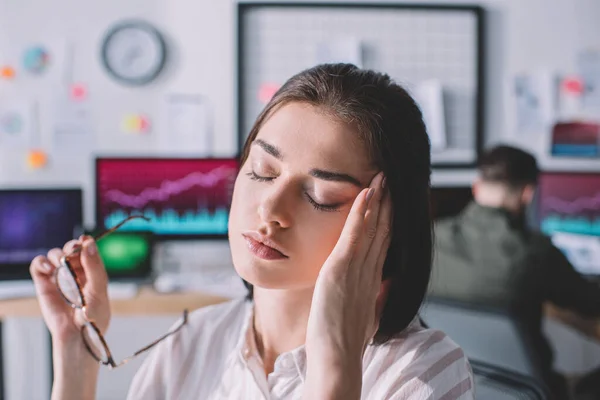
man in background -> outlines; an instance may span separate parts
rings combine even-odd
[[[549,238],[528,228],[526,222],[526,208],[534,199],[539,170],[535,159],[531,154],[511,146],[498,146],[484,153],[478,163],[478,177],[472,187],[474,199],[459,216],[439,221],[435,228],[436,246],[430,296],[458,301],[495,307],[509,311],[520,319],[529,341],[534,346],[533,353],[538,359],[546,383],[558,399],[568,399],[567,386],[563,377],[553,371],[553,357],[551,348],[541,329],[543,304],[549,302],[587,317],[600,317],[600,285],[587,281],[577,273],[563,254],[552,243]],[[580,381],[576,389],[576,399],[600,399],[600,369]]]

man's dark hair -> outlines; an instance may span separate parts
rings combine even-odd
[[[536,184],[538,179],[539,169],[535,157],[531,154],[518,148],[506,145],[499,145],[484,152],[479,159],[478,164],[478,169],[482,180],[486,182],[501,183],[514,188],[523,186],[529,184]]]
[[[313,105],[329,115],[356,127],[360,138],[368,150],[373,164],[385,174],[393,205],[392,236],[383,271],[383,278],[390,281],[387,301],[383,308],[378,331],[374,339],[375,343],[383,343],[406,328],[417,315],[427,290],[432,265],[432,229],[429,202],[430,180],[430,145],[421,111],[409,93],[385,74],[359,68],[350,64],[323,64],[303,71],[292,77],[281,87],[258,117],[241,152],[241,165],[246,161],[252,144],[264,122],[279,108],[289,103],[299,102]],[[252,297],[252,286],[245,282],[249,289]]]

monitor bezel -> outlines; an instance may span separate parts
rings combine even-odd
[[[100,190],[98,166],[101,161],[131,161],[136,162],[159,161],[199,161],[216,162],[225,161],[229,162],[234,161],[237,165],[238,174],[240,169],[240,161],[238,157],[164,157],[157,156],[155,157],[150,156],[96,156],[94,162],[94,214],[96,229],[106,229],[102,221],[100,202]],[[228,232],[221,234],[162,234],[154,233],[155,240],[158,242],[176,240],[203,240],[228,239]]]
[[[80,201],[79,213],[78,218],[80,222],[79,230],[84,231],[84,193],[82,187],[70,186],[68,187],[39,187],[33,188],[29,187],[25,188],[15,187],[6,187],[0,188],[0,195],[13,193],[40,194],[40,195],[53,193],[68,194],[73,194],[79,197]],[[28,263],[0,263],[0,280],[30,280],[31,276],[29,268],[33,259]],[[47,254],[39,254],[45,256]]]

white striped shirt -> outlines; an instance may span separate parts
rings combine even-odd
[[[282,354],[276,359],[273,372],[267,376],[257,352],[251,323],[253,312],[252,302],[241,299],[236,299],[228,302],[199,309],[190,314],[188,324],[180,331],[160,344],[153,350],[137,373],[129,392],[128,400],[210,400],[233,399],[255,400],[300,399],[306,370],[306,355],[303,346]],[[362,400],[402,399],[411,400],[468,400],[474,398],[474,386],[471,368],[460,347],[440,331],[425,329],[416,321],[400,335],[383,345],[368,345],[363,358]]]

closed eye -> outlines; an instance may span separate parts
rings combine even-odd
[[[273,180],[274,179],[276,178],[272,177],[267,177],[261,176],[257,174],[253,171],[249,172],[246,175],[250,177],[250,179],[261,182],[268,182]]]
[[[340,204],[322,204],[317,202],[306,192],[304,192],[304,196],[314,209],[325,212],[334,212],[339,211]],[[254,171],[251,171],[245,174],[251,179],[260,182],[272,182],[276,177],[267,177],[259,175]]]

